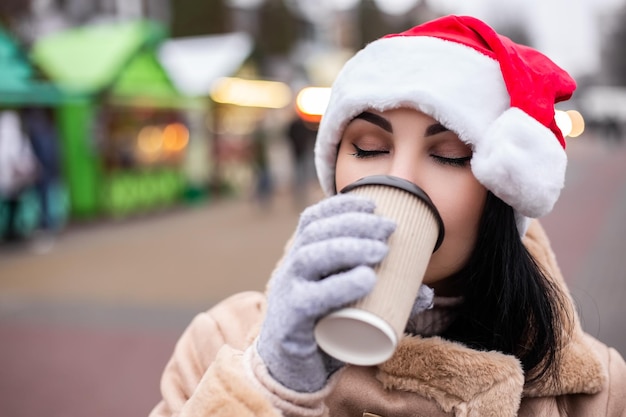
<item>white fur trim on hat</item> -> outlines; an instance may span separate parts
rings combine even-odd
[[[382,111],[400,107],[412,107],[432,117],[459,135],[464,142],[472,144],[485,133],[490,124],[508,107],[510,100],[500,70],[498,62],[463,45],[431,37],[396,37],[380,39],[373,42],[355,55],[344,67],[333,84],[331,97],[318,131],[316,147],[316,165],[321,186],[328,195],[335,194],[334,178],[337,148],[346,125],[351,119],[367,109]]]

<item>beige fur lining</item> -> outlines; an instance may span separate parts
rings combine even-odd
[[[219,352],[214,364],[204,376],[203,380],[217,381],[219,383],[204,384],[203,389],[195,392],[196,401],[187,403],[186,407],[181,412],[181,416],[208,417],[227,417],[231,416],[252,417],[275,417],[279,415],[274,408],[258,390],[241,377],[242,361],[241,353],[225,345]]]
[[[457,416],[473,415],[490,416],[515,416],[520,403],[524,380],[520,364],[514,357],[495,352],[482,352],[436,337],[424,338],[410,336],[403,339],[393,357],[379,367],[378,378],[386,389],[398,389],[417,393],[428,398],[434,399],[447,412],[454,411]]]

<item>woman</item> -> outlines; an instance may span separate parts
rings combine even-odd
[[[292,242],[268,284],[267,295],[254,293],[236,294],[195,319],[180,339],[162,378],[163,398],[151,416],[179,415],[184,416],[416,416],[626,416],[626,365],[618,353],[583,333],[546,237],[535,218],[550,212],[563,186],[566,161],[564,138],[554,120],[554,103],[570,98],[576,86],[568,74],[536,50],[512,43],[475,18],[448,16],[372,42],[348,62],[335,81],[332,96],[319,129],[316,146],[316,164],[321,185],[328,197],[303,212]],[[445,239],[428,264],[423,285],[406,328],[406,334],[390,360],[372,367],[345,365],[316,346],[313,331],[317,319],[368,294],[377,278],[372,267],[383,259],[396,224],[375,214],[373,201],[336,191],[365,175],[393,175],[416,183],[430,195],[445,224]]]

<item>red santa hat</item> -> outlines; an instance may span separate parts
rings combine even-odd
[[[540,217],[551,211],[563,186],[567,161],[564,138],[555,120],[555,103],[569,99],[577,86],[569,74],[537,50],[512,42],[478,19],[466,16],[447,16],[426,23],[399,34],[388,35],[369,44],[346,63],[333,84],[330,101],[320,124],[316,146],[316,167],[323,191],[329,195],[336,193],[334,179],[337,150],[344,128],[353,117],[368,109],[385,110],[401,107],[412,107],[429,115],[457,134],[459,138],[473,148],[471,167],[473,174],[486,188],[515,209],[520,233],[525,233],[528,218]]]

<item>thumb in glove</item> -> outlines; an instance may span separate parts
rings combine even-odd
[[[416,329],[418,326],[419,314],[426,310],[433,308],[434,296],[434,290],[426,285],[422,284],[419,289],[419,292],[417,297],[412,308],[406,328],[406,333],[416,333]]]

